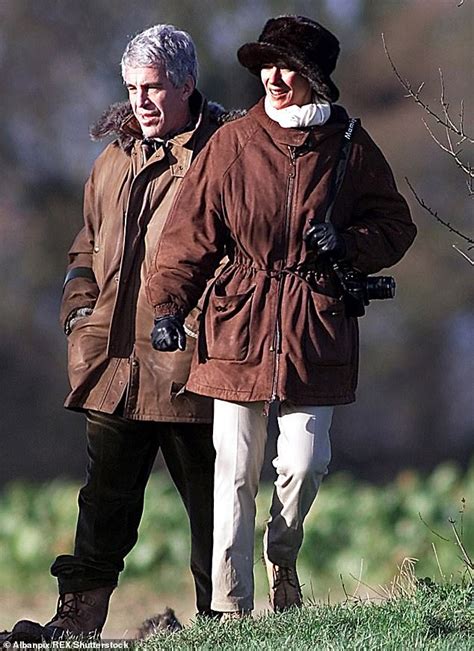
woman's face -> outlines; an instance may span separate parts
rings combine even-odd
[[[268,64],[261,69],[261,78],[265,91],[267,97],[273,107],[278,110],[282,109],[294,104],[301,106],[311,102],[312,94],[312,90],[308,81],[297,72],[279,66]]]

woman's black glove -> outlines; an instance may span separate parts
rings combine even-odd
[[[313,224],[304,235],[304,239],[308,247],[312,250],[320,254],[325,254],[329,256],[334,260],[338,260],[344,258],[346,254],[346,246],[343,237],[337,231],[334,226],[329,222],[323,223]]]
[[[186,347],[186,336],[182,321],[178,316],[172,315],[160,317],[155,319],[154,323],[154,327],[151,334],[151,339],[153,348],[160,351],[171,352],[178,350],[184,351]]]

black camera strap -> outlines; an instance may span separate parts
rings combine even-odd
[[[331,222],[331,217],[336,200],[345,175],[346,170],[352,145],[352,138],[356,125],[360,123],[360,118],[350,118],[347,128],[343,136],[341,146],[337,163],[333,173],[328,199],[328,206],[326,210],[325,221],[326,223]]]

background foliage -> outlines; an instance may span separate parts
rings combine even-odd
[[[406,557],[417,558],[417,576],[437,579],[460,579],[463,565],[448,520],[454,520],[468,550],[474,550],[474,465],[466,474],[448,463],[427,476],[408,471],[383,488],[357,482],[348,475],[340,473],[326,478],[316,503],[306,520],[304,542],[298,565],[305,596],[313,600],[341,599],[344,589],[352,594],[356,589],[360,595],[384,593],[376,586],[389,583]],[[46,572],[55,555],[71,552],[76,515],[77,483],[54,481],[42,486],[14,483],[7,487],[0,499],[0,586],[14,586],[19,592],[41,589],[54,581]],[[150,482],[138,543],[127,559],[123,579],[145,581],[157,591],[170,591],[176,594],[192,589],[188,567],[189,536],[185,514],[177,493],[166,477],[156,472]],[[258,596],[263,597],[267,589],[261,557],[261,541],[269,507],[271,486],[267,485],[259,492],[255,557],[255,570]],[[461,501],[467,499],[465,511]]]

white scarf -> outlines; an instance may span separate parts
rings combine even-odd
[[[283,128],[297,128],[306,127],[324,124],[329,119],[331,111],[331,104],[327,102],[310,103],[302,106],[292,105],[282,109],[275,109],[266,95],[264,105],[266,114]]]

